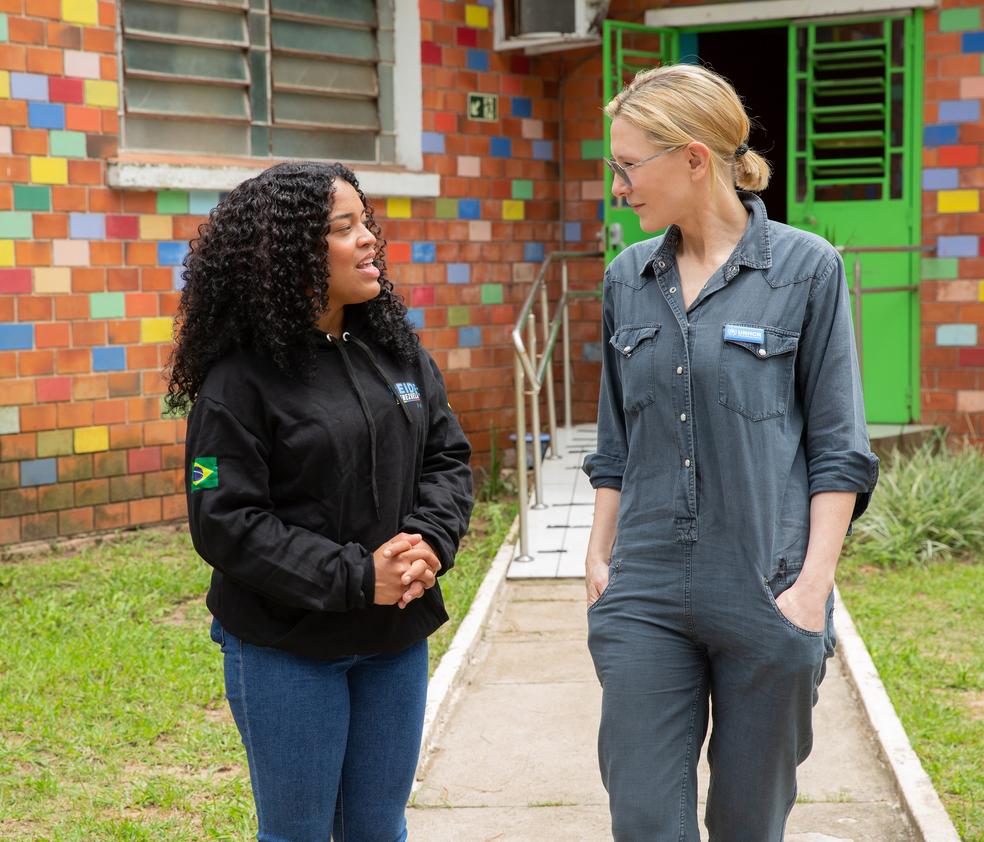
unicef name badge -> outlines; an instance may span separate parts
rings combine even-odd
[[[764,329],[734,324],[726,324],[724,327],[724,339],[732,341],[760,344],[764,343],[765,339]]]

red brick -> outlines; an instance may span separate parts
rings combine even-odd
[[[44,24],[40,21],[32,19],[8,16],[8,29],[9,41],[14,42],[40,45],[44,43],[45,36],[44,31]]]
[[[61,23],[52,22],[47,24],[47,45],[53,47],[57,46],[68,49],[78,50],[81,46],[82,41],[81,36],[81,28],[77,26],[73,26]]]
[[[5,181],[28,182],[30,179],[30,172],[29,159],[18,157],[0,157],[0,181]],[[5,101],[0,100],[0,124],[11,125],[2,120],[2,116],[4,111],[3,102]]]
[[[83,402],[76,401],[71,403],[57,405],[58,415],[58,428],[65,429],[93,425],[93,407],[91,401]]]
[[[152,368],[157,368],[158,362],[157,350],[155,346],[151,345],[141,345],[139,346],[128,346],[126,350],[126,358],[127,368],[131,370],[136,370]]]
[[[126,316],[130,318],[149,317],[156,317],[158,314],[158,296],[154,294],[138,293],[125,295],[125,308]]]
[[[7,461],[30,459],[36,458],[36,436],[32,433],[0,436],[0,459]]]
[[[37,380],[37,400],[40,402],[59,401],[67,401],[71,399],[71,378],[67,377],[53,377]],[[67,325],[65,325],[66,333],[67,335]]]
[[[19,372],[22,377],[29,377],[43,375],[51,375],[53,372],[53,352],[49,350],[38,350],[36,351],[21,351],[19,357]]]
[[[56,371],[61,374],[83,373],[91,371],[91,352],[87,349],[73,349],[60,349],[56,351]]]
[[[33,379],[23,380],[13,380],[9,379],[4,382],[3,388],[0,392],[0,406],[16,406],[35,402],[35,390],[34,386],[35,382]]]
[[[103,400],[108,398],[108,374],[104,373],[78,375],[73,378],[73,401],[86,401]]]
[[[97,187],[90,187],[88,190],[88,197],[89,209],[91,212],[112,213],[118,213],[122,207],[122,196],[120,191],[107,188]],[[87,135],[87,142],[95,136]],[[101,155],[89,157],[105,157]]]
[[[53,300],[52,296],[39,295],[37,296],[25,296],[17,298],[17,307],[18,321],[24,322],[45,321],[52,319]]]
[[[77,160],[68,160],[68,171],[69,179],[72,184],[103,184],[102,165],[100,161]]]
[[[146,267],[140,270],[141,289],[145,291],[156,291],[161,292],[173,290],[173,275],[170,268]],[[164,314],[163,307],[160,314]]]
[[[99,268],[81,267],[73,267],[71,270],[73,292],[79,293],[100,292],[105,290],[105,270]],[[95,246],[99,243],[94,242],[90,245]]]
[[[89,480],[93,474],[93,456],[89,454],[58,457],[58,478],[60,482],[79,480]]]
[[[28,72],[43,74],[50,76],[58,76],[64,73],[63,52],[59,49],[51,49],[36,47],[27,48],[26,63]]]
[[[55,298],[55,311],[56,319],[61,320],[82,319],[89,318],[89,300],[87,295],[60,295]]]
[[[46,323],[36,324],[35,329],[35,344],[37,348],[67,347],[69,343],[69,324],[60,322]]]
[[[33,213],[33,233],[36,239],[62,239],[67,238],[69,228],[68,224],[69,218],[63,213]]]
[[[168,521],[177,520],[185,520],[187,517],[187,500],[185,494],[168,495],[162,498],[162,520]]]
[[[162,512],[161,499],[157,497],[138,500],[134,500],[129,503],[129,519],[132,524],[137,524],[157,522],[162,521]]]
[[[161,468],[161,451],[159,447],[150,447],[128,451],[128,469],[131,474],[153,471],[159,471]]]
[[[157,266],[157,248],[155,243],[145,242],[128,242],[126,245],[126,263],[131,266]]]
[[[161,420],[163,421],[151,422],[144,424],[144,441],[145,445],[162,445],[173,444],[176,439],[176,426],[174,421],[168,420]]]
[[[126,456],[124,451],[109,451],[100,453],[93,454],[93,475],[96,477],[110,477],[122,475],[126,473]]]
[[[123,196],[123,202],[124,208],[128,213],[143,214],[152,214],[156,213],[156,193],[145,191],[124,191]]]
[[[959,363],[961,366],[974,367],[980,367],[984,368],[984,348],[959,348]]]
[[[83,480],[75,484],[75,500],[77,505],[82,506],[88,506],[109,503],[109,479],[99,479]]]
[[[4,518],[0,520],[0,544],[10,544],[19,542],[21,539],[20,518],[16,517]]]
[[[90,244],[90,260],[93,265],[115,266],[122,263],[123,252],[122,243],[116,242],[104,242],[92,241]]]
[[[73,508],[58,512],[58,534],[65,536],[94,531],[94,508],[90,506],[77,508]]]
[[[111,320],[108,324],[108,340],[110,344],[125,344],[138,343],[140,340],[140,322],[136,320]]]
[[[74,494],[74,488],[71,483],[47,485],[38,487],[38,508],[40,512],[48,512],[71,508],[75,505]]]
[[[140,476],[119,475],[110,478],[110,499],[114,502],[118,502],[139,499],[143,494],[143,482]]]
[[[143,430],[140,424],[132,423],[128,424],[120,423],[112,425],[109,429],[110,439],[110,448],[114,450],[120,449],[125,450],[142,446],[143,442]]]
[[[5,352],[0,352],[0,377],[12,378],[17,376],[17,363],[15,351],[7,351]],[[11,305],[9,314],[5,317],[4,321],[13,321],[13,308]]]
[[[80,79],[60,77],[50,77],[49,82],[49,99],[53,102],[80,104],[84,102],[84,80]]]
[[[126,420],[126,402],[120,399],[97,401],[94,406],[93,417],[93,423],[97,425],[123,424]]]
[[[31,293],[33,288],[32,283],[32,272],[28,269],[0,269],[0,294],[8,294]]]
[[[12,150],[14,154],[21,155],[46,156],[48,152],[48,134],[47,130],[24,128],[15,128],[12,132]]]
[[[54,19],[61,19],[61,5],[60,0],[29,0],[30,4],[30,11],[33,16]]]
[[[22,518],[22,541],[35,541],[49,539],[57,536],[57,513],[52,512],[37,514],[31,514]]]
[[[112,53],[115,49],[115,31],[98,29],[87,27],[83,29],[83,51],[92,52]]]
[[[128,396],[140,394],[140,376],[138,372],[132,372],[125,371],[121,372],[113,372],[109,373],[108,380],[109,396],[114,397]]]
[[[150,497],[155,497],[177,493],[183,490],[183,471],[171,470],[167,471],[149,472],[144,474],[144,495]]]
[[[24,47],[7,44],[0,44],[0,69],[5,69],[11,71],[26,71],[26,50]],[[6,123],[6,120],[0,119],[0,122]],[[26,102],[20,103],[26,106]]]
[[[437,44],[426,41],[421,41],[421,61],[423,64],[442,65],[442,48]]]
[[[114,2],[100,2],[98,6],[98,16],[100,26],[107,27],[114,27],[116,23],[116,6]]]
[[[67,186],[54,186],[52,189],[52,209],[56,211],[87,211],[86,193],[84,188]]]
[[[76,322],[72,324],[72,330],[73,344],[75,347],[84,346],[102,346],[106,344],[106,326],[105,321],[101,320],[87,322]]]
[[[139,270],[127,268],[111,268],[107,270],[107,288],[111,291],[122,291],[135,290],[139,289]]]
[[[114,110],[106,109],[102,109],[101,114],[100,127],[99,131],[106,135],[115,135],[119,133],[119,114]]]
[[[938,148],[938,165],[942,167],[963,167],[967,166],[974,167],[979,164],[979,147],[972,145],[959,145],[957,146],[943,146]],[[976,55],[972,57],[979,65],[980,58]]]
[[[139,220],[138,216],[132,215],[108,215],[105,220],[106,236],[109,239],[132,240],[139,239]]]
[[[128,526],[128,509],[126,503],[113,503],[94,507],[94,525],[95,529],[100,530],[118,529]]]

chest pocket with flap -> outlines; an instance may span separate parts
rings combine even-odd
[[[617,354],[623,397],[623,407],[626,412],[637,412],[655,401],[655,349],[661,325],[657,324],[627,325],[618,328],[610,340],[610,344]]]

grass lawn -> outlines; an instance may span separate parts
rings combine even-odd
[[[867,646],[913,746],[964,842],[984,841],[984,651],[984,565],[951,560],[934,562],[930,565],[895,568],[865,565],[846,557],[838,569],[838,584],[845,602]]]
[[[208,637],[208,615],[203,603],[210,569],[197,557],[185,532],[147,531],[70,556],[50,556],[0,565],[0,840],[42,842],[188,842],[254,839],[255,825],[244,752],[223,696],[220,653]],[[515,504],[495,502],[477,504],[471,534],[465,539],[455,570],[441,581],[452,620],[432,638],[431,670],[447,647],[514,517]]]

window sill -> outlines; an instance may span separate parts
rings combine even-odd
[[[181,190],[228,191],[246,179],[253,177],[279,161],[273,159],[227,158],[143,154],[139,155],[122,155],[108,162],[108,181],[110,186],[118,189],[141,190]],[[436,197],[440,195],[440,176],[435,173],[414,172],[398,167],[351,164],[364,192],[371,197]]]

